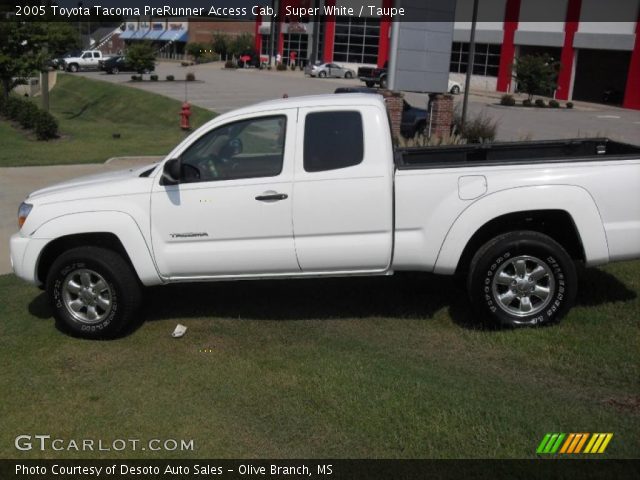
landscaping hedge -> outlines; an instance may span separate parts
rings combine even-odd
[[[58,136],[58,121],[48,112],[41,109],[32,101],[15,96],[9,96],[9,99],[0,99],[0,115],[10,120],[18,122],[22,128],[35,131],[36,135],[39,140],[49,140]]]

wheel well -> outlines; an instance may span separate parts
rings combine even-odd
[[[45,283],[50,268],[56,258],[66,251],[75,248],[83,246],[95,246],[105,248],[114,251],[122,256],[129,264],[135,273],[134,268],[126,250],[120,240],[115,234],[107,232],[98,232],[94,233],[78,234],[65,236],[58,238],[47,244],[40,256],[37,268],[37,277],[40,282]]]
[[[576,226],[570,214],[562,210],[539,210],[537,211],[526,211],[507,214],[496,218],[483,225],[471,238],[465,247],[457,268],[456,273],[461,273],[466,271],[474,255],[482,245],[497,236],[511,231],[526,230],[534,231],[545,234],[552,238],[562,246],[574,260],[585,261],[584,249]]]

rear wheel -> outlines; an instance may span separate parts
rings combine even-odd
[[[69,71],[74,73],[78,71],[79,69],[78,65],[76,64],[71,64],[69,67]]]
[[[117,74],[116,75],[120,72],[119,71],[118,67],[114,67],[111,69],[111,73],[113,74]]]
[[[456,85],[455,85],[451,88],[450,93],[456,95],[460,93],[460,87]]]
[[[371,81],[366,81],[365,83],[368,88],[373,88],[375,86],[375,82]]]
[[[504,326],[516,327],[555,324],[569,310],[577,292],[577,283],[575,265],[563,247],[546,235],[536,232],[535,231],[511,232],[494,238],[478,250],[471,263],[467,283],[468,294],[475,310],[485,317]]]
[[[108,338],[116,335],[133,320],[141,300],[141,290],[137,278],[128,263],[117,252],[97,247],[78,247],[63,253],[52,265],[46,280],[47,290],[56,320],[63,329],[74,335],[86,338]]]
[[[353,74],[350,72],[346,72],[345,74],[345,78],[348,79],[349,79],[353,78]]]
[[[380,86],[382,89],[386,89],[388,85],[386,76],[380,79]]]
[[[321,78],[326,78],[327,74],[326,72],[322,71],[320,72],[319,72],[318,76]]]

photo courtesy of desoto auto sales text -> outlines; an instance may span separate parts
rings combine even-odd
[[[0,0],[0,480],[177,480],[640,479],[640,0]]]

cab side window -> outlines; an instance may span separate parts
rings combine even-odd
[[[248,119],[224,125],[205,134],[192,145],[181,157],[182,172],[181,177],[182,183],[215,181],[278,176],[282,171],[284,155],[286,120],[284,115]]]
[[[360,112],[354,111],[336,111],[311,113],[306,116],[304,138],[304,158],[303,162],[304,170],[308,172],[317,172],[345,168],[360,164],[363,160],[364,152],[363,121]]]

